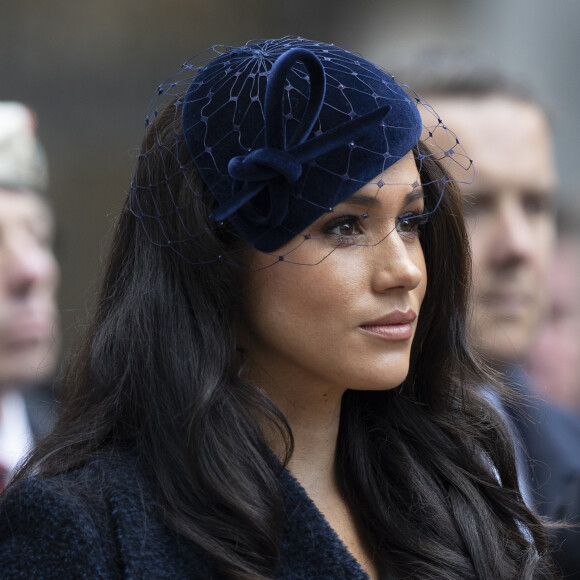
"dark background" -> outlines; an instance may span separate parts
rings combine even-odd
[[[90,301],[110,231],[127,190],[147,108],[157,84],[172,74],[187,59],[212,44],[240,44],[252,39],[298,34],[315,40],[331,42],[358,53],[397,74],[397,63],[426,47],[451,47],[473,51],[531,84],[552,110],[563,195],[574,196],[580,170],[577,159],[580,121],[576,104],[580,82],[577,62],[580,55],[580,3],[575,0],[448,0],[443,1],[331,0],[188,0],[0,0],[0,100],[20,100],[37,110],[40,135],[50,160],[51,192],[59,229],[57,252],[64,272],[60,296],[66,352]]]

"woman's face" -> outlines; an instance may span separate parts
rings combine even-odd
[[[426,266],[419,238],[419,220],[412,217],[424,212],[424,201],[414,157],[410,154],[385,171],[377,180],[382,186],[368,184],[309,227],[307,241],[301,235],[279,251],[292,259],[258,270],[272,262],[272,257],[253,250],[251,258],[252,271],[247,274],[244,298],[238,322],[238,346],[246,352],[248,359],[243,373],[266,391],[306,392],[325,399],[332,392],[341,394],[345,389],[374,390],[394,388],[404,380],[408,372],[411,345],[417,324],[417,319],[426,288]],[[318,265],[303,265],[315,263],[328,254]]]

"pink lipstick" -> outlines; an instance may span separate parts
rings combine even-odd
[[[414,310],[410,309],[405,311],[396,310],[378,319],[364,323],[359,327],[365,332],[387,340],[401,341],[410,339],[413,335],[413,324],[417,316]]]

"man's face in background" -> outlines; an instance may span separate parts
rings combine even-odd
[[[497,364],[518,362],[526,355],[546,309],[547,298],[546,285],[547,272],[553,248],[555,228],[551,200],[555,185],[555,172],[550,131],[543,113],[533,105],[502,96],[488,96],[479,98],[463,97],[433,99],[429,101],[448,127],[452,129],[470,157],[474,160],[475,178],[472,184],[461,184],[466,221],[470,236],[473,265],[472,314],[469,325],[470,340],[478,352]]]
[[[59,269],[52,250],[53,224],[51,213],[41,198],[34,194],[0,189],[0,390],[15,384],[38,382],[54,371],[59,344],[56,293],[59,280]]]

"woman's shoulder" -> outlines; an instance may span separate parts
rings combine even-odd
[[[113,576],[114,563],[117,558],[111,517],[104,507],[106,503],[104,490],[100,486],[104,473],[99,477],[94,465],[90,465],[65,474],[52,477],[33,477],[15,483],[8,488],[0,500],[0,556],[4,577],[51,577],[60,574],[81,577],[92,566],[96,578]],[[92,474],[97,475],[93,489],[87,485]]]
[[[116,497],[122,497],[126,500],[121,511],[128,511],[135,502],[131,499],[148,493],[144,480],[137,473],[135,462],[117,455],[106,457],[98,457],[73,470],[51,476],[36,476],[18,481],[9,487],[0,500],[0,508],[6,517],[21,519],[26,523],[32,511],[49,513],[54,521],[64,518],[73,523],[90,529],[94,527],[102,529],[106,524],[105,514],[111,511],[111,502]]]
[[[20,481],[11,486],[0,500],[0,558],[4,576],[9,578],[50,577],[54,576],[107,578],[124,577],[150,578],[155,577],[191,577],[191,573],[203,569],[205,564],[189,548],[184,538],[179,538],[159,520],[148,480],[136,469],[136,461],[129,457],[115,456],[100,457],[73,471],[52,477],[34,477]]]

